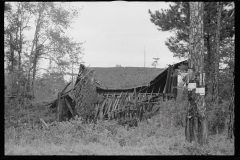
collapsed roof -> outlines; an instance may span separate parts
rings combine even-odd
[[[95,80],[99,83],[99,87],[98,85],[97,90],[99,92],[119,92],[126,91],[133,92],[135,88],[137,92],[146,93],[144,92],[151,93],[168,93],[168,92],[164,90],[166,84],[168,71],[169,71],[169,67],[167,68],[158,68],[136,67],[85,67],[85,69],[89,71],[92,70],[94,71],[94,76]],[[182,64],[187,65],[187,60],[177,63],[173,64],[171,68],[176,69]],[[66,91],[68,91],[72,89],[71,85]]]
[[[106,89],[115,89],[113,90],[120,89],[126,89],[135,88],[141,86],[148,85],[150,82],[152,80],[160,74],[166,70],[166,67],[165,69],[155,68],[132,67],[117,67],[107,68],[97,67],[93,67],[94,73],[94,78],[98,81],[100,85],[99,88]]]
[[[173,71],[173,70],[178,68],[181,64],[183,64],[187,65],[187,60],[176,63],[171,66],[172,67],[164,68],[155,68],[133,67],[114,67],[108,68],[98,67],[94,67],[90,68],[96,71],[94,74],[95,78],[99,83],[100,84],[97,88],[98,93],[99,92],[119,92],[126,91],[133,92],[135,88],[137,92],[146,93],[167,93],[171,92],[166,90],[166,83],[167,79],[171,81],[171,78],[168,78],[168,71],[171,75]],[[173,82],[176,83],[178,82]]]

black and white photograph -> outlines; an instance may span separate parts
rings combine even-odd
[[[196,155],[206,156],[225,155],[235,155],[235,36],[235,2],[231,1],[196,1],[192,2],[184,1],[169,2],[159,1],[60,1],[5,1],[4,6],[4,155],[8,156],[17,155],[53,155],[60,156],[105,155],[130,156],[135,155],[160,156],[171,155],[175,156]]]

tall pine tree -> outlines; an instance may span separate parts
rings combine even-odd
[[[189,33],[190,20],[189,3],[187,2],[174,2],[174,5],[170,5],[170,9],[162,10],[161,12],[157,11],[154,13],[149,10],[151,22],[158,26],[158,30],[165,31],[174,31],[176,35],[167,39],[165,43],[169,49],[173,53],[175,57],[183,58],[183,57],[187,58],[188,56],[189,41],[188,37]],[[215,45],[217,22],[217,12],[218,8],[217,7],[216,2],[206,2],[202,5],[204,5],[204,13],[203,17],[204,25],[204,59],[205,61],[206,83],[209,89],[208,91],[212,91],[211,87],[214,70],[213,60],[214,60]],[[235,33],[234,15],[235,15],[233,2],[223,2],[222,4],[221,21],[221,25],[219,37],[220,37],[220,47],[224,47],[225,43],[221,43],[227,38],[233,37]]]
[[[195,141],[202,145],[208,143],[208,134],[206,114],[205,93],[205,74],[203,69],[204,67],[204,54],[203,23],[203,2],[190,2],[190,29],[189,40],[190,44],[189,51],[190,51],[189,58],[188,70],[189,80],[188,87],[193,86],[193,88],[189,89],[188,94],[189,104],[187,112],[186,121],[185,131],[186,139],[189,142]]]

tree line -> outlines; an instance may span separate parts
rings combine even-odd
[[[68,30],[74,21],[78,17],[80,9],[63,2],[5,2],[4,13],[4,59],[5,79],[9,84],[7,86],[11,93],[8,94],[17,96],[21,105],[25,103],[24,99],[29,99],[34,98],[36,85],[35,84],[37,77],[40,77],[39,73],[43,70],[45,76],[50,75],[59,79],[63,79],[64,75],[68,74],[73,76],[79,66],[83,52],[83,43],[77,42],[71,37],[68,34]],[[48,64],[47,68],[40,65],[42,60],[45,60]]]

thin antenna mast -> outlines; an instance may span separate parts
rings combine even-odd
[[[146,56],[145,49],[145,45],[144,48],[144,68],[145,66],[145,62]]]

